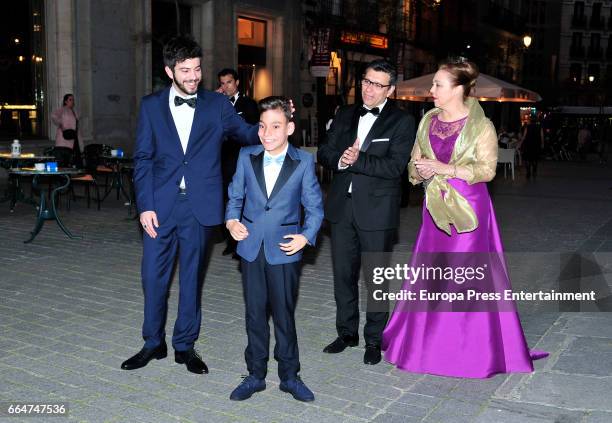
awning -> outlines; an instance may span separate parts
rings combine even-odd
[[[516,102],[537,102],[542,100],[541,96],[535,92],[507,82],[484,74],[480,74],[470,95],[477,98],[481,101]],[[419,101],[433,101],[429,92],[432,85],[434,73],[404,81],[398,82],[396,88],[396,98],[400,100]]]

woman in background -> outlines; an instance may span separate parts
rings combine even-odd
[[[55,146],[69,148],[73,150],[71,163],[78,166],[82,165],[81,152],[84,147],[79,135],[79,121],[78,116],[74,108],[75,104],[74,95],[70,93],[64,95],[62,107],[54,111],[51,115],[51,120],[57,127],[56,131]]]

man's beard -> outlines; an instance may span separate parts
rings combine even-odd
[[[187,95],[191,95],[196,94],[200,82],[199,80],[197,84],[191,93],[184,84],[184,82],[192,82],[196,80],[188,80],[180,82],[174,77],[174,82],[179,89],[185,94]]]

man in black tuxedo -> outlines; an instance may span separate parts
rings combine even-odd
[[[219,87],[218,91],[226,95],[234,107],[237,113],[249,124],[255,124],[259,122],[259,112],[257,104],[254,100],[238,91],[239,81],[238,73],[234,69],[226,68],[221,70],[218,74]],[[228,200],[228,187],[231,182],[236,169],[237,160],[240,152],[241,145],[233,142],[227,142],[223,144],[221,154],[221,161],[223,181],[224,198],[226,205]],[[234,258],[238,259],[236,252],[236,247],[237,243],[224,228],[226,239],[226,247],[222,254],[225,255],[232,254]]]
[[[414,141],[414,119],[402,111],[388,98],[394,92],[397,75],[393,66],[385,60],[376,60],[368,64],[361,81],[361,90],[363,105],[349,105],[339,110],[327,135],[327,142],[318,149],[318,162],[335,172],[326,202],[325,217],[331,224],[331,233],[334,280],[334,292],[337,309],[336,323],[338,338],[322,350],[327,353],[340,353],[347,347],[357,345],[359,324],[358,293],[359,270],[362,265],[362,253],[380,253],[391,252],[396,230],[399,225],[399,212],[401,196],[401,175],[406,167]],[[364,363],[374,365],[381,361],[381,337],[388,318],[388,303],[378,303],[374,306],[372,295],[374,287],[368,263],[363,263],[365,279],[369,297],[364,330],[365,348]]]

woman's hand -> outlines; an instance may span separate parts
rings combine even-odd
[[[414,162],[417,173],[424,181],[429,179],[434,176],[435,173],[430,168],[426,168],[423,166],[418,166],[417,167],[416,162]]]
[[[435,175],[442,175],[455,176],[455,167],[452,165],[446,164],[436,160],[424,158],[420,158],[414,162],[416,168],[419,175],[425,179],[428,179]]]

